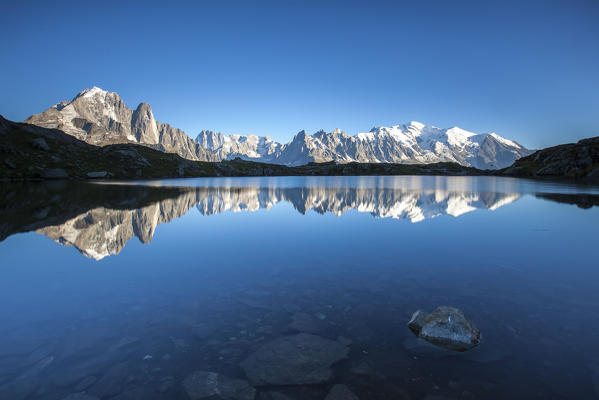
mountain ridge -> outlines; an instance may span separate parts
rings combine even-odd
[[[499,169],[511,165],[516,159],[531,154],[530,150],[513,141],[492,133],[477,134],[458,127],[443,129],[413,121],[407,124],[374,127],[370,131],[349,135],[338,128],[330,132],[318,131],[311,135],[302,130],[288,143],[278,143],[267,136],[247,135],[229,135],[203,130],[193,139],[183,131],[155,120],[151,107],[148,103],[140,103],[135,110],[128,107],[116,92],[109,92],[94,86],[79,93],[73,100],[60,102],[41,113],[30,116],[25,122],[47,128],[59,129],[90,144],[101,145],[120,143],[133,143],[145,145],[162,151],[176,153],[185,158],[198,161],[214,161],[229,160],[239,157],[246,160],[293,166],[304,165],[311,162],[338,162],[420,164],[442,162],[452,162],[481,169]]]

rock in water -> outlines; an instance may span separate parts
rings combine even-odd
[[[54,356],[49,356],[40,360],[16,378],[16,380],[28,380],[36,377],[42,373],[54,360]]]
[[[204,340],[214,333],[214,327],[208,324],[203,324],[199,323],[201,324],[197,324],[192,327],[192,333],[195,338],[199,340]]]
[[[333,386],[328,394],[324,400],[359,400],[359,398],[346,386],[342,384],[338,384]]]
[[[52,343],[47,343],[49,344],[44,344],[40,346],[33,351],[29,355],[20,365],[25,366],[31,365],[39,361],[44,358],[51,356],[56,347],[56,345]]]
[[[463,314],[459,309],[453,307],[441,306],[429,314],[423,312],[419,310],[414,313],[407,325],[415,335],[433,344],[450,350],[461,351],[466,351],[478,345],[480,341],[480,332]]]
[[[416,335],[419,336],[422,329],[422,327],[426,324],[426,320],[428,316],[428,314],[420,310],[417,310],[412,316],[408,324],[409,329]]]
[[[296,385],[324,383],[331,378],[331,365],[347,357],[349,351],[348,347],[336,341],[326,339],[312,334],[301,333],[299,334],[280,338],[263,345],[240,364],[252,384],[256,386],[275,385]]]
[[[272,392],[265,392],[260,394],[258,398],[258,400],[293,400],[292,398],[282,393],[278,392],[270,391]]]
[[[236,379],[232,379],[220,374],[214,372],[200,371],[195,371],[188,376],[183,382],[184,389],[191,400],[196,400],[217,398],[225,400],[253,400],[255,397],[255,389],[249,385],[247,381]]]
[[[88,395],[84,393],[74,393],[64,398],[63,400],[99,400],[99,398],[97,397]]]
[[[91,387],[89,391],[91,394],[101,398],[116,396],[122,392],[128,379],[130,371],[129,366],[125,361],[124,363],[117,364],[112,367]]]
[[[323,323],[322,320],[318,319],[314,316],[306,313],[296,313],[293,317],[292,322],[289,326],[290,329],[298,332],[302,332],[316,334],[321,333],[326,331],[327,327],[326,323]]]

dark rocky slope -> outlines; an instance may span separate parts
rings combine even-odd
[[[599,137],[595,137],[581,140],[576,143],[564,144],[540,150],[528,156],[516,160],[512,166],[499,171],[500,174],[521,177],[566,178],[570,178],[599,180]]]
[[[101,147],[84,142],[56,129],[48,129],[24,123],[17,123],[6,120],[0,116],[0,179],[7,180],[51,179],[68,178],[116,178],[120,179],[151,178],[186,176],[214,176],[214,168],[211,163],[190,161],[172,153],[165,153],[145,146],[130,144],[117,144]]]

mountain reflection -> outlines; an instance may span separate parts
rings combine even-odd
[[[235,187],[218,187],[214,188],[200,188],[195,192],[197,208],[202,215],[212,215],[227,211],[256,211],[260,209],[268,209],[280,202],[290,202],[298,212],[304,214],[311,210],[321,214],[329,212],[339,216],[349,210],[355,210],[381,218],[408,219],[412,222],[416,222],[446,214],[456,217],[480,208],[493,210],[518,199],[520,194],[513,193],[448,191],[444,190],[409,190],[382,188],[340,188],[318,187],[282,188]]]
[[[291,203],[296,210],[303,214],[312,211],[321,214],[328,212],[339,215],[351,210],[363,213],[368,213],[377,218],[390,218],[417,222],[443,215],[460,216],[478,209],[493,210],[517,200],[521,194],[514,193],[436,190],[421,190],[390,188],[294,187],[232,186],[228,187],[173,187],[69,183],[62,186],[40,185],[33,189],[31,185],[3,193],[9,204],[3,206],[3,217],[0,223],[0,240],[16,232],[36,231],[63,245],[73,246],[86,256],[97,260],[120,253],[128,241],[135,236],[143,243],[149,243],[152,239],[157,226],[182,216],[194,207],[204,216],[228,212],[267,210],[281,202]]]

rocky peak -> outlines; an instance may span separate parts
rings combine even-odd
[[[320,140],[326,136],[328,134],[323,130],[321,129],[313,134],[313,138],[314,137]]]
[[[300,141],[304,141],[307,139],[308,135],[305,130],[301,130],[301,131],[297,133],[293,140],[294,141],[298,140]]]
[[[149,104],[145,102],[141,102],[136,109],[135,112],[142,112],[148,114],[152,114],[152,110],[150,105]]]
[[[136,141],[149,144],[155,144],[159,143],[159,138],[157,126],[150,105],[147,103],[143,102],[138,105],[137,109],[133,112],[131,122],[131,132]]]
[[[207,130],[202,130],[196,137],[195,141],[208,150],[213,151],[217,150],[218,148],[224,144],[225,140],[225,135],[213,131]]]
[[[110,144],[132,142],[152,146],[158,145],[165,151],[176,153],[183,157],[193,160],[216,161],[216,156],[195,142],[182,131],[165,124],[161,124],[155,120],[150,105],[142,102],[135,111],[129,108],[117,93],[109,92],[95,86],[79,93],[73,100],[60,103],[39,114],[32,115],[25,122],[47,128],[60,130],[79,139],[92,144],[102,146]]]
[[[61,103],[61,108],[58,110],[63,110],[67,116],[71,115],[74,111],[78,116],[107,130],[111,130],[115,123],[126,124],[130,121],[132,111],[126,106],[124,102],[117,93],[106,91],[94,86],[93,88],[85,90],[80,93],[68,104]]]

